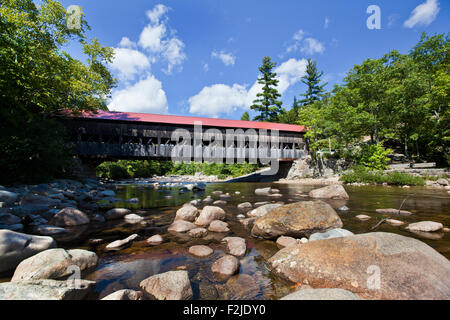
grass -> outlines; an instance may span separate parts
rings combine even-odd
[[[389,185],[397,185],[402,186],[406,185],[411,186],[425,186],[425,179],[418,176],[414,176],[410,174],[399,172],[395,172],[385,173],[382,171],[371,171],[367,168],[363,166],[355,166],[341,177],[341,181],[345,183],[359,183],[382,184],[386,183]]]

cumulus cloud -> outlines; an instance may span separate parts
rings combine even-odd
[[[185,43],[175,36],[176,31],[170,28],[168,24],[168,19],[167,15],[169,8],[161,4],[157,4],[154,9],[147,12],[147,17],[149,18],[150,22],[141,32],[138,43],[140,47],[148,51],[151,56],[153,61],[157,61],[159,58],[163,58],[168,64],[167,70],[162,70],[169,74],[172,73],[173,69],[178,66],[180,68],[186,58],[184,51]]]
[[[190,108],[190,112],[199,115],[217,117],[222,114],[229,114],[237,110],[248,110],[256,98],[257,93],[261,92],[263,86],[256,81],[248,90],[246,85],[233,84],[232,86],[221,84],[217,84],[205,87],[196,95],[189,99]],[[279,66],[274,70],[279,81],[278,90],[282,95],[291,86],[299,82],[305,74],[307,62],[305,59],[298,60],[294,59],[290,59]]]
[[[223,51],[217,52],[218,51],[213,51],[211,55],[214,58],[220,59],[224,65],[228,66],[236,64],[235,63],[236,57],[231,53],[227,53]]]
[[[289,53],[297,51],[303,52],[302,53],[311,55],[317,53],[324,53],[325,49],[324,45],[318,40],[314,38],[310,37],[306,38],[307,33],[301,29],[300,29],[293,35],[292,39],[294,40],[293,43],[286,48],[286,52]],[[327,29],[329,21],[326,17],[325,23],[325,27]]]
[[[404,22],[404,26],[408,28],[412,28],[418,25],[422,25],[426,26],[432,23],[436,18],[440,10],[439,6],[439,2],[436,0],[428,0],[418,6],[413,10],[409,19]]]
[[[323,44],[319,41],[317,39],[311,38],[306,38],[304,41],[303,45],[300,50],[303,53],[307,54],[312,55],[316,53],[323,53],[325,49]]]
[[[115,48],[114,51],[115,54],[114,59],[111,65],[111,69],[118,71],[120,79],[125,80],[131,80],[135,78],[135,76],[150,68],[150,63],[147,57],[142,53],[136,50],[127,48]]]
[[[163,114],[168,114],[168,105],[166,95],[162,87],[161,82],[151,75],[149,75],[144,79],[139,81],[133,85],[131,85],[122,90],[118,90],[113,93],[112,99],[108,107],[109,110],[126,112],[139,112]]]
[[[132,41],[127,37],[123,37],[120,42],[119,45],[119,47],[128,48],[136,48],[136,43]]]
[[[428,0],[418,6],[413,10],[409,19],[405,21],[404,26],[408,28],[412,28],[418,25],[428,25],[432,23],[436,18],[440,10],[439,6],[439,2],[436,0]]]

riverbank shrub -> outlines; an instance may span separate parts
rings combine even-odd
[[[121,179],[138,178],[150,178],[154,176],[177,175],[194,175],[198,172],[209,176],[216,176],[220,179],[224,179],[228,177],[236,177],[252,173],[258,170],[259,166],[247,163],[239,164],[209,163],[184,163],[180,162],[147,160],[143,161],[137,160],[132,161],[126,160],[120,160],[116,162],[104,162],[97,167],[96,172],[98,177],[117,180]]]
[[[341,176],[341,180],[345,183],[362,183],[381,184],[386,183],[389,185],[398,185],[421,186],[425,185],[425,181],[422,177],[414,176],[410,174],[399,172],[372,171],[368,168],[364,166],[355,166],[346,173]]]

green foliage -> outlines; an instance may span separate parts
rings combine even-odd
[[[359,165],[354,167],[341,177],[341,181],[345,183],[362,183],[381,184],[386,183],[390,185],[397,185],[401,186],[405,185],[416,186],[421,186],[425,185],[425,180],[420,177],[405,173],[397,172],[385,173],[382,171],[371,171],[367,168],[363,166]]]
[[[384,148],[383,143],[381,142],[374,145],[365,145],[362,150],[361,154],[360,163],[366,166],[372,170],[386,170],[387,166],[390,161],[388,155],[393,153],[393,150]]]
[[[306,94],[300,94],[305,98],[299,102],[302,106],[309,105],[317,101],[321,100],[324,96],[325,89],[324,88],[327,84],[320,85],[322,75],[323,77],[323,72],[319,72],[317,68],[317,63],[308,58],[308,62],[305,75],[302,79],[302,81],[308,88]]]
[[[96,171],[98,177],[117,180],[121,179],[140,178],[149,178],[154,176],[175,175],[194,175],[199,172],[205,175],[211,175],[218,176],[219,179],[224,179],[228,177],[236,177],[252,173],[257,170],[260,166],[247,163],[239,164],[207,163],[189,163],[165,161],[142,161],[136,160],[132,161],[124,160],[120,160],[116,162],[105,162],[98,166]]]
[[[263,85],[262,92],[257,94],[257,99],[253,103],[251,107],[252,110],[255,110],[260,113],[254,119],[255,121],[268,122],[275,122],[282,111],[282,102],[278,100],[281,96],[277,89],[279,81],[276,73],[272,71],[276,64],[271,61],[271,57],[264,57],[262,66],[259,69],[262,74],[262,77],[258,78],[258,83]]]
[[[62,110],[69,109],[74,111],[106,109],[106,102],[115,83],[107,68],[113,57],[113,49],[103,46],[95,39],[90,42],[86,39],[86,31],[91,28],[81,16],[81,29],[69,29],[66,22],[68,14],[60,2],[48,0],[40,1],[38,6],[33,0],[2,0],[0,7],[0,120],[1,141],[0,147],[3,152],[0,162],[5,173],[0,180],[10,181],[15,175],[14,182],[46,179],[62,172],[67,160],[63,129],[47,118]],[[67,45],[72,41],[79,41],[86,56],[86,64],[72,57],[62,50]]]
[[[241,120],[246,121],[250,121],[250,117],[248,112],[246,112],[242,115]]]
[[[403,146],[403,150],[398,150],[411,158],[414,152],[415,158],[436,162],[443,165],[450,163],[450,63],[449,59],[450,45],[450,34],[445,35],[441,34],[429,37],[424,34],[418,45],[413,48],[409,54],[403,54],[393,51],[378,59],[367,59],[360,65],[355,65],[348,73],[342,86],[335,86],[330,96],[303,107],[299,111],[298,123],[307,126],[309,130],[307,134],[312,151],[320,149],[319,142],[330,138],[334,149],[342,155],[368,138],[372,146],[384,140]]]

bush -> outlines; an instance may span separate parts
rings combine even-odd
[[[372,170],[386,170],[387,166],[390,161],[389,154],[393,153],[393,150],[389,149],[385,149],[382,142],[372,145],[365,145],[362,149],[360,163],[366,166]]]
[[[390,185],[400,185],[421,186],[425,185],[425,181],[423,178],[411,175],[406,173],[396,172],[385,173],[382,171],[373,171],[363,166],[358,165],[354,167],[341,177],[341,181],[345,183],[364,183],[381,184],[386,183]]]

